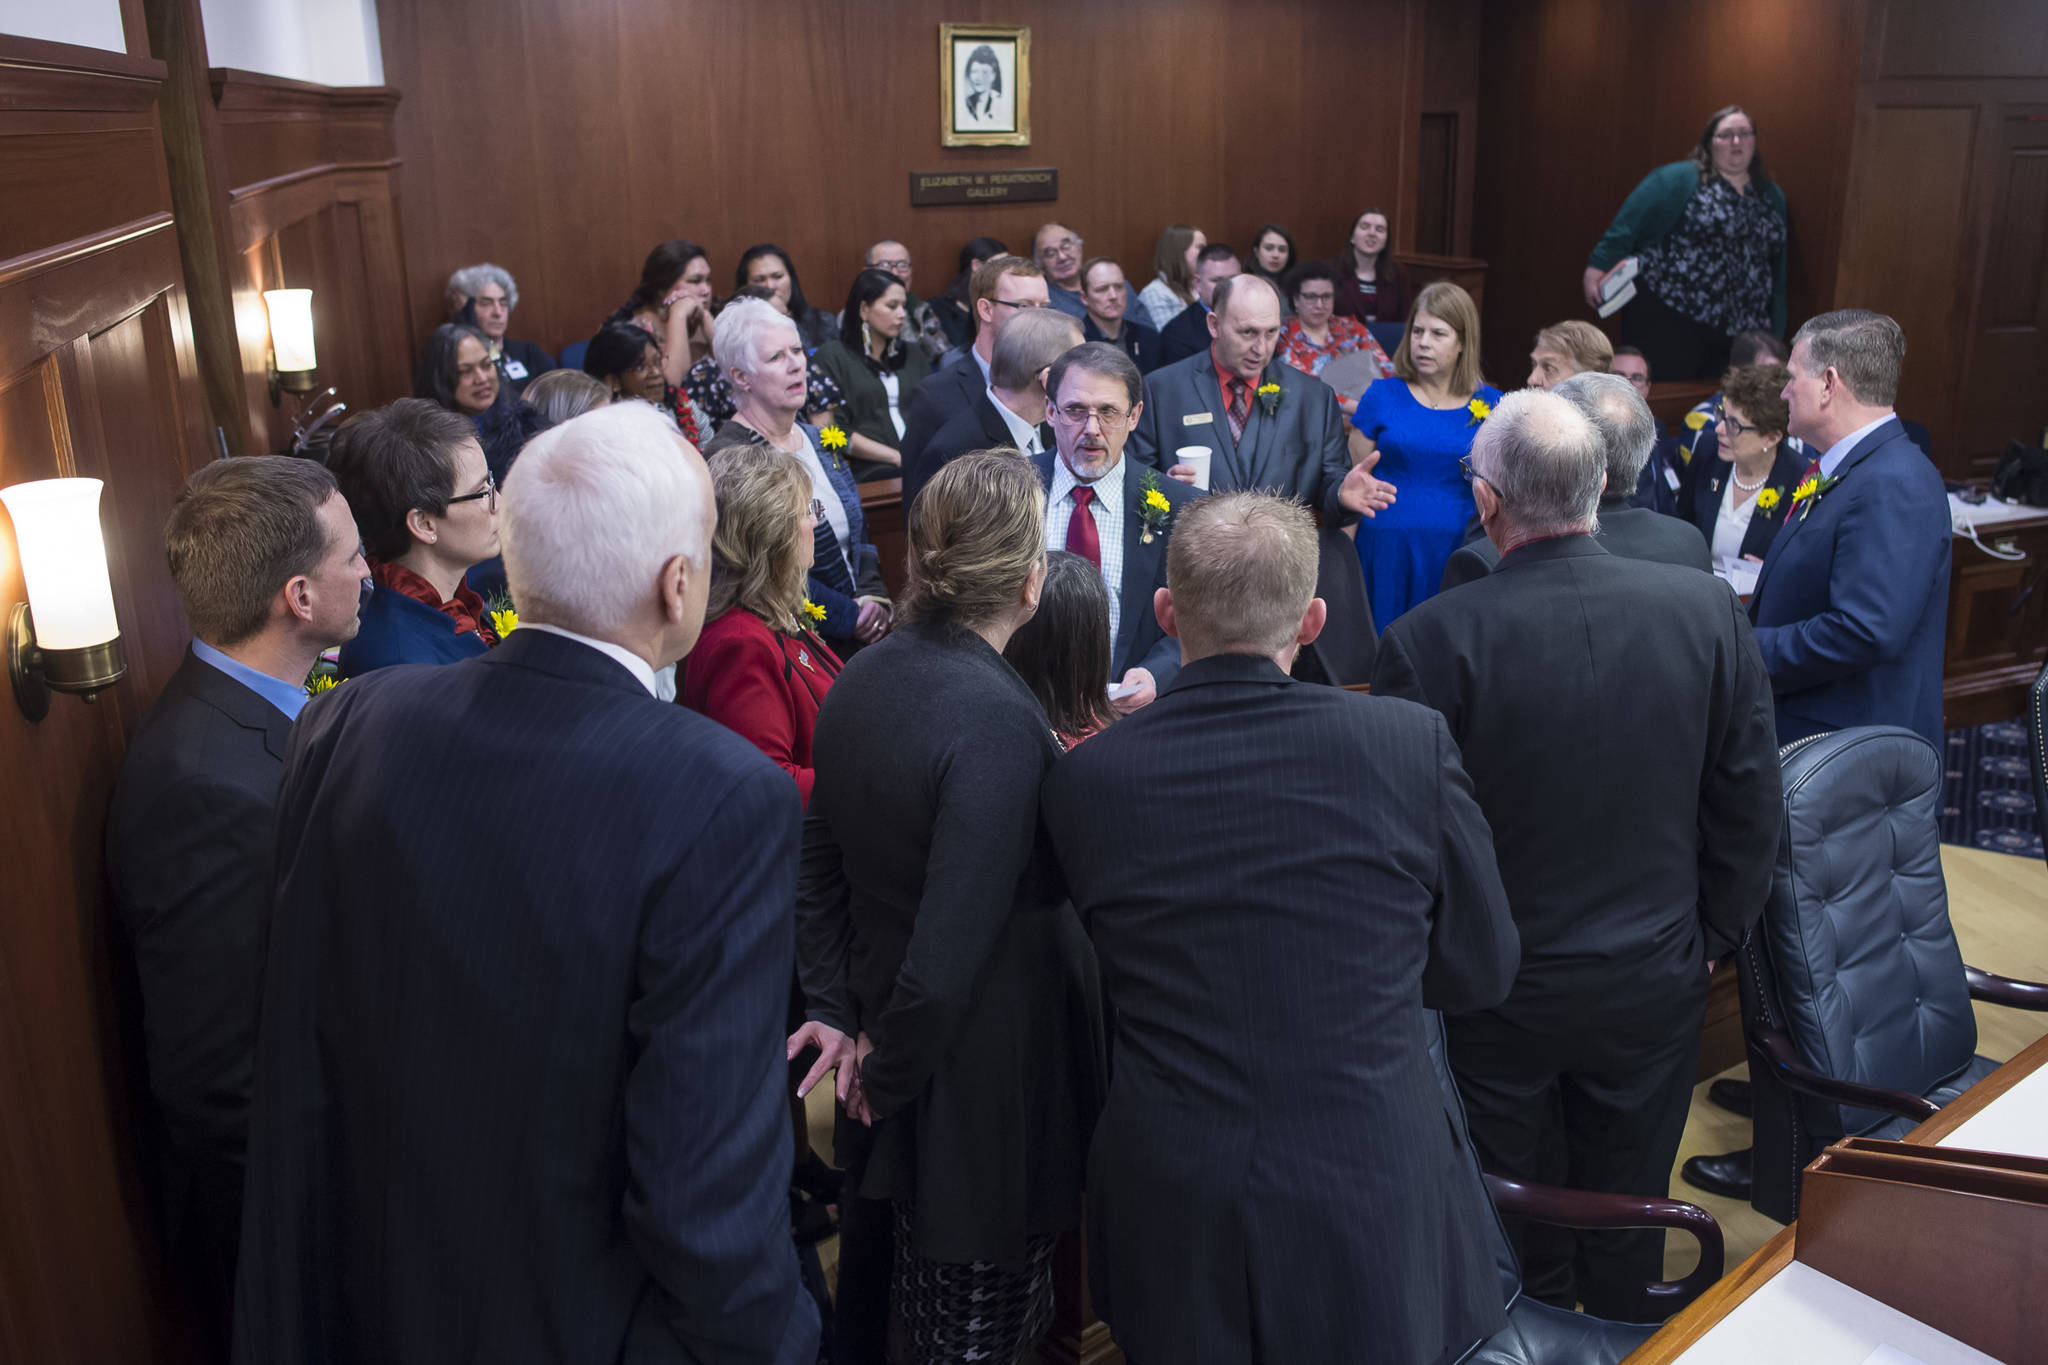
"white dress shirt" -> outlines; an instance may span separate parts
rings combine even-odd
[[[991,384],[985,390],[988,400],[1002,418],[1011,433],[1013,444],[1029,456],[1042,452],[1038,427],[1027,422],[1009,409],[997,396]]]
[[[1087,508],[1096,526],[1102,573],[1109,599],[1109,631],[1112,654],[1120,625],[1125,519],[1122,457],[1119,462],[1092,485],[1096,495]],[[1045,521],[1046,549],[1064,551],[1067,547],[1067,531],[1076,506],[1072,493],[1078,482],[1064,460],[1055,455]]]
[[[580,634],[559,626],[538,622],[522,621],[517,629],[542,631],[581,643],[613,659],[624,667],[658,700],[675,700],[674,665],[667,666],[657,674],[648,661],[622,645]],[[664,697],[660,681],[662,675],[666,676],[668,686]]]
[[[1880,418],[1857,429],[1832,445],[1820,458],[1821,477],[1831,477],[1836,469],[1857,444],[1885,423],[1895,419],[1895,412],[1888,412]]]

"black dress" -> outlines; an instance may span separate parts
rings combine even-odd
[[[849,661],[821,706],[813,743],[815,783],[808,814],[798,908],[799,963],[812,1017],[874,1041],[862,1078],[877,1120],[872,1129],[840,1116],[837,1150],[858,1195],[916,1206],[915,1251],[933,1261],[1021,1266],[1031,1239],[1078,1227],[1086,1145],[1106,1089],[1103,1020],[1094,953],[1062,889],[1038,815],[1038,788],[1058,752],[1043,711],[1015,670],[978,635],[939,623],[903,626]]]

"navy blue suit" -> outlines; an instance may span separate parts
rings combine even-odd
[[[1130,669],[1141,667],[1149,671],[1161,691],[1178,675],[1181,665],[1180,641],[1165,634],[1156,616],[1152,600],[1157,589],[1167,586],[1166,566],[1172,528],[1180,512],[1200,496],[1199,492],[1138,461],[1126,457],[1122,462],[1124,512],[1123,555],[1119,625],[1112,647],[1111,681],[1120,680]],[[1148,473],[1154,476],[1159,490],[1174,508],[1148,545],[1144,539],[1142,512],[1143,480]],[[1032,457],[1044,486],[1050,493],[1057,453],[1048,452]]]
[[[1214,340],[1208,328],[1209,307],[1197,301],[1189,305],[1160,331],[1159,364],[1169,365],[1207,351]]]
[[[446,664],[481,655],[489,648],[475,631],[457,634],[453,619],[433,607],[379,583],[361,609],[358,634],[341,647],[338,668],[341,678],[352,678],[376,669],[404,663]]]
[[[899,446],[903,469],[902,504],[907,510],[928,474],[923,473],[923,451],[936,433],[953,417],[970,407],[974,399],[985,395],[989,383],[968,347],[960,360],[936,371],[917,387],[905,412],[905,431]]]
[[[1905,726],[1941,747],[1944,631],[1951,562],[1951,522],[1941,476],[1895,417],[1862,439],[1835,468],[1840,484],[1787,519],[1764,560],[1749,608],[1760,650],[1773,682],[1780,744],[1831,729],[1883,724]]]
[[[525,628],[483,657],[443,667],[381,669],[315,699],[294,731],[277,805],[276,888],[256,1062],[236,1318],[236,1360],[246,1363],[664,1361],[809,1365],[820,1337],[815,1308],[800,1286],[786,1203],[792,1155],[783,1040],[791,969],[800,812],[796,786],[749,742],[696,712],[657,701],[623,665],[583,643]]]
[[[1135,314],[1126,314],[1119,337],[1113,339],[1106,336],[1091,316],[1082,317],[1084,341],[1100,341],[1117,346],[1127,354],[1142,374],[1148,374],[1164,363],[1159,333],[1139,320]]]

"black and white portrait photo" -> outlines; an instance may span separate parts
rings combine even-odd
[[[943,145],[1028,145],[1029,29],[941,24],[942,86],[944,90],[942,141]]]

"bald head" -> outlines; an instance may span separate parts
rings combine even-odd
[[[1606,449],[1599,430],[1572,402],[1550,391],[1522,390],[1504,397],[1483,422],[1472,446],[1473,470],[1490,486],[1500,503],[1502,519],[1517,538],[1590,532],[1596,525],[1597,506],[1606,476]]]
[[[1605,449],[1606,493],[1618,497],[1631,494],[1656,445],[1657,431],[1655,419],[1642,396],[1624,376],[1603,373],[1580,373],[1556,384],[1551,391],[1571,402],[1598,429]]]
[[[1219,282],[1213,295],[1212,311],[1208,322],[1218,363],[1226,371],[1248,381],[1259,377],[1275,351],[1282,324],[1282,313],[1278,291],[1270,282],[1256,275],[1240,274]]]

